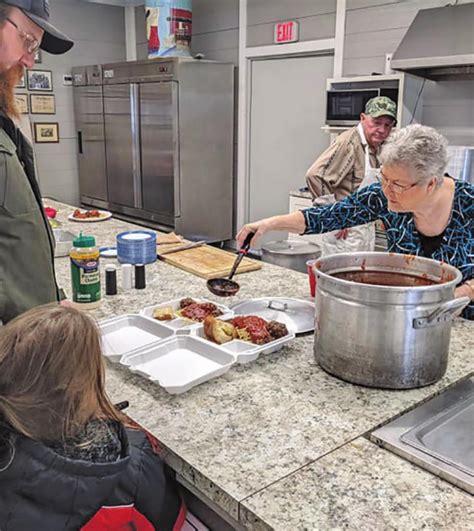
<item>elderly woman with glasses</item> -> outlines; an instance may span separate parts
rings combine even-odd
[[[313,207],[286,215],[275,216],[245,225],[236,236],[240,246],[249,232],[256,232],[251,243],[255,243],[264,233],[274,230],[286,230],[293,233],[312,234],[347,228],[381,219],[385,227],[389,252],[424,256],[448,263],[458,268],[463,275],[463,283],[456,288],[456,297],[467,296],[472,300],[462,315],[474,320],[474,196],[474,185],[444,176],[447,161],[447,140],[432,128],[416,124],[408,126],[392,134],[384,145],[381,154],[380,184],[373,184],[332,205]]]

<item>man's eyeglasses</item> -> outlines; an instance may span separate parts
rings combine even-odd
[[[24,40],[28,54],[32,54],[36,53],[39,48],[41,43],[34,37],[23,30],[13,21],[9,17],[4,18],[13,25],[16,29],[19,34]]]
[[[381,171],[377,174],[377,178],[383,187],[389,188],[396,194],[401,194],[414,187],[418,185],[418,183],[413,184],[404,186],[394,183],[389,180],[385,177]]]

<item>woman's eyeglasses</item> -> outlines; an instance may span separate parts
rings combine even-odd
[[[418,183],[413,184],[404,186],[392,182],[385,177],[381,171],[377,174],[377,178],[383,187],[389,188],[396,194],[401,194],[414,187],[418,185]]]
[[[40,46],[40,42],[34,37],[23,30],[13,21],[7,17],[4,19],[6,20],[15,27],[20,36],[22,37],[25,43],[28,54],[32,54],[36,53]]]

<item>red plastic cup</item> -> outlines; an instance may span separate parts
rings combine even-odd
[[[310,291],[312,297],[315,297],[316,289],[316,278],[313,267],[314,265],[317,261],[317,259],[311,259],[313,260],[308,260],[306,263],[308,275],[309,279]]]

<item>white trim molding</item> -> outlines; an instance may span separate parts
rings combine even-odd
[[[128,6],[124,8],[125,14],[125,33],[126,55],[126,61],[133,61],[137,59],[137,48],[136,27],[135,6]]]
[[[335,47],[335,38],[330,38],[328,39],[322,39],[285,44],[281,44],[253,47],[246,48],[245,55],[247,59],[254,59],[270,57],[309,54],[307,53],[313,54],[319,52],[332,51]]]
[[[248,138],[248,114],[247,85],[248,61],[246,57],[247,37],[247,0],[239,0],[239,51],[238,96],[238,130],[237,161],[237,175],[236,192],[237,196],[235,201],[236,209],[236,229],[238,229],[246,222],[248,205],[248,188],[247,183],[248,167],[248,148],[247,144]]]
[[[342,76],[343,72],[344,43],[345,37],[346,9],[346,0],[337,0],[335,32],[335,50],[334,65],[333,76],[337,78]]]

